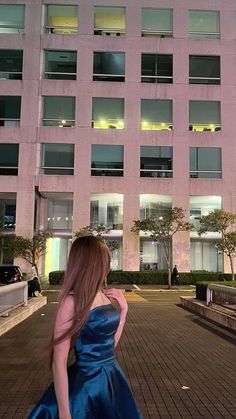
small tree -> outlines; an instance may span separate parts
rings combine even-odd
[[[233,282],[235,278],[234,269],[234,259],[236,255],[236,230],[233,229],[236,227],[236,214],[234,213],[227,212],[223,210],[216,210],[206,215],[201,217],[200,222],[200,226],[198,231],[199,235],[205,234],[210,231],[220,233],[221,237],[216,242],[216,247],[228,256],[230,260],[231,271],[232,275]]]
[[[147,234],[149,233],[151,238],[159,243],[165,259],[167,267],[168,273],[168,287],[171,288],[171,262],[172,256],[171,251],[172,239],[173,235],[180,231],[189,231],[194,227],[190,223],[185,221],[185,211],[180,207],[174,207],[165,214],[157,218],[149,218],[142,220],[135,220],[134,225],[131,230],[136,233],[143,231]]]
[[[24,259],[34,267],[38,277],[38,266],[39,258],[45,254],[46,254],[46,239],[52,236],[51,232],[39,231],[34,234],[33,239],[22,237],[24,236],[19,236],[12,234],[4,237],[4,247],[6,250],[13,258],[20,257]]]

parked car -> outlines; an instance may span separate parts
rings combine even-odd
[[[18,282],[23,280],[23,274],[19,266],[13,265],[1,265],[0,268],[0,285],[6,285]]]

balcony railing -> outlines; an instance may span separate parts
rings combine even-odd
[[[201,84],[202,81],[202,84],[220,84],[220,77],[196,77],[190,76],[189,79],[189,83],[192,84]],[[204,81],[206,82],[210,82],[208,83],[204,83]]]
[[[92,120],[92,128],[109,129],[124,129],[124,120],[120,119],[105,119],[104,117],[104,120]]]
[[[0,24],[0,33],[4,33],[8,34],[11,33],[15,33],[19,34],[24,33],[24,27],[22,26],[6,24]],[[4,30],[7,30],[7,32],[4,32]]]
[[[207,32],[193,31],[189,31],[189,37],[196,38],[204,38],[215,39],[219,39],[220,37],[220,32]]]
[[[20,125],[20,118],[0,118],[0,128],[1,126],[8,127],[19,127]]]
[[[164,38],[168,37],[173,37],[173,35],[172,30],[165,30],[159,29],[161,30],[146,29],[142,29],[141,34],[142,37],[154,36]]]
[[[66,119],[50,118],[44,118],[42,119],[43,123],[43,126],[48,126],[64,127],[74,127],[75,125],[75,120],[70,119]]]
[[[173,83],[173,76],[161,76],[155,75],[156,76],[147,75],[149,76],[143,75],[141,75],[141,82],[152,83]]]
[[[22,72],[18,71],[1,71],[0,69],[0,80],[21,80],[22,78]]]
[[[173,176],[173,170],[169,169],[164,169],[166,170],[160,169],[141,169],[140,172],[140,176],[143,177],[148,177],[168,178],[172,178]]]
[[[73,175],[74,173],[74,169],[73,167],[69,167],[51,166],[41,166],[40,168],[41,174],[50,175]],[[57,172],[59,173],[54,173]],[[46,172],[48,173],[45,173]]]
[[[71,80],[76,80],[77,73],[67,72],[59,72],[45,71],[44,76],[45,74],[45,79],[58,79]],[[63,76],[65,77],[62,77]]]
[[[18,166],[0,166],[0,175],[3,176],[17,176],[18,174]]]
[[[194,171],[190,171],[190,178],[198,178],[207,179],[218,178],[218,179],[222,178],[222,171],[220,170],[198,170]],[[204,176],[205,175],[207,176]]]
[[[109,168],[105,167],[103,168],[91,168],[91,176],[123,176],[124,169],[122,168]]]
[[[125,81],[125,75],[115,74],[110,74],[94,73],[93,76],[93,81],[114,81],[121,82]]]
[[[212,123],[207,124],[201,123],[202,124],[193,123],[189,125],[189,131],[205,132],[214,132],[221,131],[221,126],[218,124],[210,124]]]

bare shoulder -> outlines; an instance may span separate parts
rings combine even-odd
[[[75,303],[74,298],[72,294],[70,294],[65,297],[61,303],[58,312],[58,316],[61,320],[65,321],[69,319],[73,316],[75,307]]]

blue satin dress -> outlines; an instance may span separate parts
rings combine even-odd
[[[72,419],[142,419],[142,416],[137,407],[132,394],[125,377],[115,357],[114,348],[114,336],[119,323],[119,313],[115,310],[111,304],[96,307],[90,311],[87,321],[75,343],[74,351],[75,349],[76,360],[74,364],[68,368],[69,392],[69,396],[70,408]],[[53,384],[52,383],[39,402],[33,410],[28,419],[58,419],[58,414],[57,403]]]

